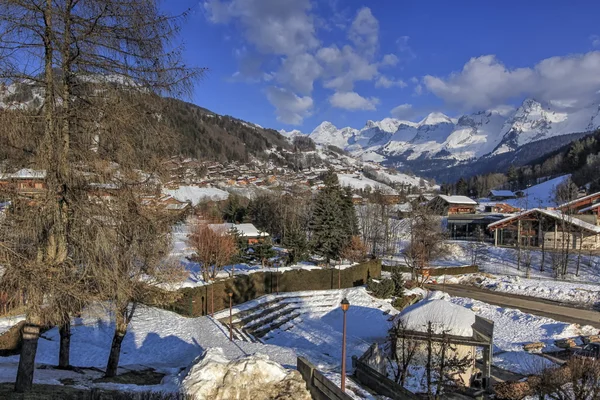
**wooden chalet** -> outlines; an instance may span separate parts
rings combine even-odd
[[[571,215],[558,210],[550,210],[537,208],[519,213],[488,225],[488,229],[494,234],[494,245],[502,245],[515,246],[519,244],[522,246],[552,248],[564,248],[588,250],[600,250],[600,225],[588,222],[579,215]]]
[[[484,212],[489,213],[493,213],[512,214],[517,212],[521,210],[520,209],[516,207],[510,205],[506,203],[489,203],[484,206]]]
[[[564,212],[568,214],[574,214],[579,212],[584,209],[589,209],[599,204],[600,204],[600,191],[592,194],[577,199],[563,204],[557,207],[557,209]]]
[[[27,197],[35,197],[40,195],[47,190],[46,177],[46,170],[36,170],[25,168],[13,173],[0,174],[0,187],[6,190],[13,191],[20,195]]]
[[[493,201],[502,201],[506,200],[515,199],[517,198],[517,195],[513,192],[509,190],[491,190],[488,194],[488,198]]]
[[[475,214],[477,205],[477,202],[465,196],[457,196],[437,195],[435,198],[428,202],[428,206],[434,214],[446,216],[457,214]]]

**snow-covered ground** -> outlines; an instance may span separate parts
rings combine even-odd
[[[181,186],[177,189],[164,189],[163,193],[170,195],[176,199],[183,202],[190,201],[195,206],[201,202],[211,200],[215,201],[224,200],[228,199],[229,193],[221,189],[209,187],[189,186]]]
[[[338,174],[339,183],[343,188],[348,186],[356,190],[361,189],[365,189],[369,187],[374,190],[374,189],[378,188],[386,193],[397,193],[394,189],[389,186],[368,178],[361,174],[358,175],[354,174]]]
[[[460,276],[448,276],[438,279],[438,281],[444,280],[446,283],[469,284],[490,290],[547,299],[589,308],[594,307],[600,300],[600,285],[560,281],[554,280],[528,279],[515,276],[495,276],[487,274],[468,274]]]

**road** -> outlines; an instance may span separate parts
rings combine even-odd
[[[558,321],[580,324],[581,325],[590,325],[600,329],[600,313],[592,310],[579,308],[569,305],[549,300],[526,296],[500,292],[496,292],[467,285],[446,284],[442,285],[440,284],[432,285],[425,285],[429,290],[437,290],[446,292],[453,296],[470,298],[498,306],[517,309],[530,314],[552,318]]]

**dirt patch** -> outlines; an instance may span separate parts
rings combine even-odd
[[[153,370],[149,369],[150,370],[135,371],[131,371],[115,376],[117,377],[107,378],[103,377],[95,380],[92,382],[99,383],[109,383],[128,384],[132,384],[141,386],[152,385],[156,385],[160,384],[165,374],[159,373]]]

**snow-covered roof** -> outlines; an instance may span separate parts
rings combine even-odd
[[[581,213],[593,210],[599,207],[600,207],[600,203],[595,203],[597,204],[593,204],[593,205],[580,210],[579,213]]]
[[[14,173],[10,174],[3,174],[5,173],[0,174],[0,178],[9,179],[46,179],[46,170],[35,170],[27,168],[24,168]]]
[[[404,309],[399,315],[396,320],[397,323],[401,321],[407,330],[422,332],[427,332],[428,324],[430,321],[435,334],[442,334],[445,330],[449,335],[469,337],[473,337],[473,331],[472,327],[475,322],[475,313],[467,308],[457,305],[441,299],[433,299],[419,302]]]
[[[590,199],[596,198],[600,198],[600,192],[598,192],[582,197],[576,199],[560,205],[560,206],[557,207],[560,209],[576,203]]]
[[[497,225],[514,220],[532,213],[538,212],[552,218],[563,220],[570,224],[595,233],[600,233],[600,226],[594,225],[579,219],[563,213],[558,210],[551,210],[535,208],[530,210],[513,215],[488,225],[488,228],[492,228]]]
[[[490,194],[493,196],[502,197],[516,197],[516,196],[512,191],[508,190],[490,190]]]
[[[247,237],[266,237],[270,235],[265,232],[258,230],[253,224],[249,223],[236,224],[232,223],[224,223],[222,224],[210,224],[209,227],[214,230],[223,229],[228,231],[236,229],[240,236]]]
[[[445,201],[450,204],[465,204],[476,205],[477,203],[469,197],[456,195],[451,196],[445,195],[439,195],[440,199],[441,198]]]

